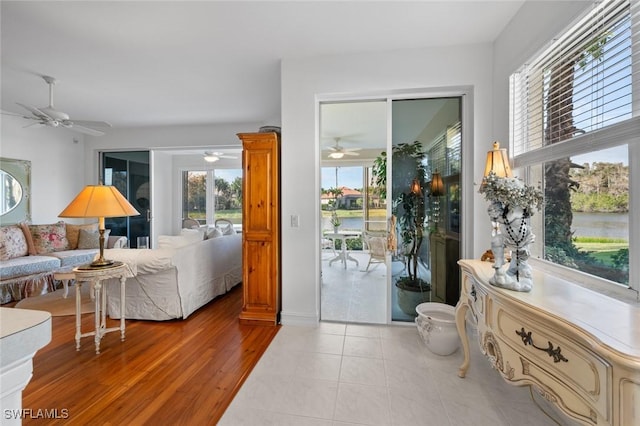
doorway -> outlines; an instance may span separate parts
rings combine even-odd
[[[321,226],[320,233],[321,249],[320,320],[367,323],[414,322],[416,305],[423,302],[436,301],[455,304],[460,287],[451,266],[460,258],[462,131],[462,96],[329,102],[320,103],[319,132],[321,151]],[[433,184],[435,180],[443,184],[437,189]]]
[[[101,152],[101,164],[102,180],[105,185],[114,185],[141,214],[137,216],[105,219],[105,226],[110,229],[113,235],[120,235],[127,236],[130,248],[137,248],[137,237],[150,237],[151,200],[149,151],[126,151],[122,152]],[[153,244],[150,240],[148,244]]]

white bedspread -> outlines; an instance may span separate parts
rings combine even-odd
[[[126,284],[125,317],[131,319],[164,320],[187,317],[196,310],[217,296],[225,293],[242,280],[242,243],[241,233],[207,240],[174,249],[152,249],[148,250],[120,249],[105,250],[105,258],[123,262],[128,264],[135,276],[128,279]],[[108,284],[108,315],[113,318],[120,318],[118,280],[111,280]]]

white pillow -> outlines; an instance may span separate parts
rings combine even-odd
[[[178,248],[189,245],[195,242],[187,237],[183,236],[177,236],[159,235],[158,238],[158,243],[157,247],[160,249],[173,249]]]
[[[215,238],[222,237],[223,235],[222,231],[219,228],[215,227],[210,227],[207,231],[205,235],[206,239],[210,239]]]
[[[206,229],[207,228],[202,227],[200,228],[193,228],[189,229],[187,228],[183,228],[180,235],[183,236],[187,237],[191,240],[192,239],[196,241],[200,241],[205,239]]]
[[[217,226],[216,229],[217,227],[220,231],[222,235],[234,235],[236,234],[236,230],[232,227],[234,226],[228,225],[230,226]]]

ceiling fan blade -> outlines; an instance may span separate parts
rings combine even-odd
[[[16,102],[16,104],[24,108],[30,112],[36,117],[39,119],[44,120],[52,120],[54,119],[39,109],[34,107],[29,106],[21,103]]]
[[[92,127],[105,128],[111,128],[112,126],[109,122],[101,121],[76,120],[71,120],[74,126],[81,125],[79,126],[89,127],[94,128]]]
[[[36,122],[23,126],[23,128],[34,127],[45,127],[43,126],[47,125],[42,122]]]
[[[87,127],[82,126],[74,123],[73,125],[69,126],[64,126],[66,127],[73,131],[93,136],[101,136],[105,134],[105,133],[99,130],[94,129]]]
[[[233,156],[221,155],[220,158],[231,159],[237,159],[238,157]]]
[[[346,155],[355,156],[359,156],[360,154],[356,152],[348,151],[344,151],[345,156]]]
[[[15,113],[8,111],[0,110],[0,114],[5,115],[7,115],[19,117],[29,119],[36,119],[33,117],[24,115],[24,114]]]
[[[349,151],[351,152],[355,151],[359,151],[363,149],[360,147],[355,147],[353,148],[344,148],[345,151]]]
[[[335,151],[334,152],[339,150],[339,149],[333,146],[330,146],[326,148],[331,151]]]

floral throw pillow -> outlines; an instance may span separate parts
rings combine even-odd
[[[32,237],[34,248],[37,254],[44,254],[59,251],[67,250],[69,245],[66,236],[66,229],[64,221],[53,224],[41,225],[29,225],[29,229]]]
[[[0,227],[0,260],[5,261],[14,258],[25,256],[28,254],[28,250],[27,241],[21,227],[17,225],[6,226]]]

